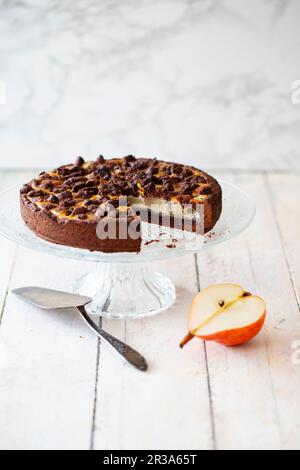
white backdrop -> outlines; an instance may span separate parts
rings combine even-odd
[[[198,164],[207,168],[273,168],[277,169],[300,168],[300,105],[291,103],[292,83],[300,77],[300,0],[98,0],[25,0],[21,2],[0,0],[0,126],[0,167],[46,167],[71,161],[79,154],[91,159],[99,154],[110,155],[133,153]]]

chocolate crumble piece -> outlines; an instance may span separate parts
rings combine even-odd
[[[77,192],[81,190],[86,187],[86,183],[84,182],[78,182],[74,184],[73,189],[74,192]]]
[[[155,186],[154,182],[150,181],[151,182],[146,183],[144,187],[145,191],[149,194],[155,190]]]
[[[183,170],[182,174],[184,178],[185,177],[186,178],[193,175],[193,174],[192,170],[188,169],[184,169],[186,170]]]
[[[212,193],[212,190],[210,186],[200,186],[198,190],[198,193],[201,195],[208,195]]]
[[[64,190],[63,186],[61,185],[57,185],[53,190],[54,193],[57,194],[58,194]]]
[[[59,194],[58,199],[61,200],[68,199],[72,198],[72,192],[68,190],[66,191],[64,191]]]
[[[173,165],[172,168],[172,173],[176,174],[180,174],[182,172],[182,168],[181,165]]]
[[[88,207],[88,206],[93,205],[95,204],[95,200],[86,199],[85,201],[84,199],[84,205]]]
[[[168,182],[164,182],[163,187],[163,191],[167,193],[169,192],[173,192],[174,191],[174,187],[172,183]]]
[[[55,208],[56,206],[56,204],[50,203],[46,204],[44,207],[46,208],[44,209],[50,210]]]
[[[59,202],[59,201],[58,197],[54,195],[50,195],[47,199],[47,201],[54,204],[58,204]]]
[[[64,184],[67,184],[71,186],[77,183],[81,183],[86,181],[87,177],[82,175],[76,176],[74,176],[74,175],[66,179]]]
[[[105,159],[103,155],[99,155],[96,161],[98,162],[96,163],[104,163]]]
[[[41,190],[33,190],[29,192],[28,195],[31,198],[37,198],[43,196],[44,196],[44,192]]]
[[[86,199],[92,196],[97,195],[98,191],[98,187],[87,187],[83,189],[82,189],[78,192],[78,196],[81,198]]]
[[[81,167],[85,162],[85,160],[80,156],[79,155],[76,159],[75,164],[76,167]]]
[[[50,181],[49,181],[46,180],[41,182],[40,187],[49,191],[51,191],[53,188],[53,183]]]
[[[86,207],[82,206],[78,207],[77,206],[74,210],[73,208],[72,215],[86,214],[88,211],[88,209]]]
[[[33,188],[29,185],[24,185],[20,192],[22,193],[20,194],[25,194],[29,193],[32,189]]]
[[[125,162],[134,162],[136,161],[136,157],[132,155],[128,155],[124,158]]]
[[[64,177],[70,174],[70,170],[67,168],[63,166],[64,167],[59,167],[57,170],[58,174],[60,177]]]
[[[109,179],[111,175],[110,169],[106,166],[103,166],[96,169],[94,173],[98,176],[103,179]]]
[[[86,182],[86,186],[89,187],[97,187],[99,185],[100,181],[99,179],[93,178],[91,179],[90,179]]]
[[[58,208],[60,209],[61,208],[63,209],[68,208],[74,205],[74,203],[73,199],[69,198],[71,199],[65,199],[61,201]]]

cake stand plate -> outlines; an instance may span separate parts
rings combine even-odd
[[[181,256],[188,253],[195,253],[232,238],[242,232],[253,220],[255,213],[255,207],[253,202],[247,194],[227,182],[221,182],[223,193],[223,208],[221,216],[213,230],[204,236],[178,230],[146,224],[142,224],[143,241],[141,253],[113,253],[91,252],[87,250],[58,245],[46,241],[38,237],[26,227],[20,215],[19,204],[19,188],[12,188],[0,193],[0,234],[22,246],[45,253],[73,259],[96,262],[96,267],[81,278],[76,281],[72,291],[93,297],[93,302],[86,306],[89,313],[112,318],[126,318],[141,317],[156,314],[170,307],[176,298],[175,287],[169,279],[161,274],[150,270],[147,262]]]

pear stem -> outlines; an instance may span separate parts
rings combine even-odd
[[[180,348],[183,348],[190,340],[194,338],[194,335],[190,333],[188,333],[183,339],[180,343]]]

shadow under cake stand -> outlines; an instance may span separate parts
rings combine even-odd
[[[78,260],[91,261],[96,263],[96,267],[76,281],[73,287],[73,291],[93,298],[93,302],[86,306],[88,313],[113,318],[128,318],[141,317],[156,314],[170,307],[176,299],[175,287],[169,279],[160,273],[151,271],[149,267],[149,261],[167,259],[177,257],[190,253],[195,253],[232,238],[248,227],[255,215],[255,205],[248,195],[229,183],[222,182],[223,198],[223,208],[221,216],[213,230],[204,236],[196,235],[192,233],[145,224],[142,225],[143,237],[141,253],[113,253],[91,252],[87,250],[53,244],[38,237],[26,227],[21,217],[19,207],[19,188],[12,188],[0,193],[0,234],[22,246],[45,253]]]

